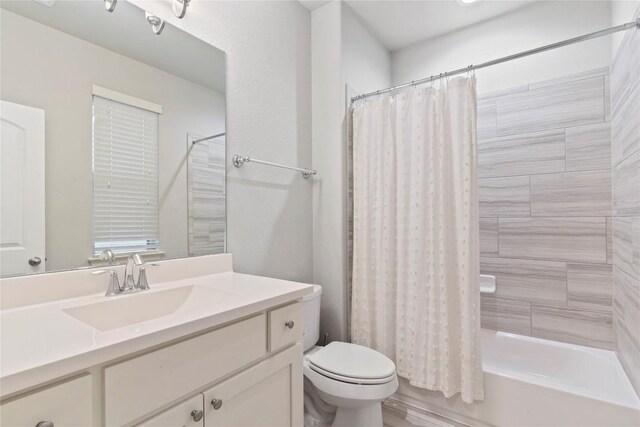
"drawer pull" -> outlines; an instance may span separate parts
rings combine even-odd
[[[54,423],[51,421],[41,421],[36,424],[36,427],[54,427]]]
[[[222,399],[213,399],[211,402],[212,405],[215,410],[219,410],[221,407],[223,402]]]
[[[288,320],[290,321],[285,322],[285,326],[289,328],[289,329],[293,329],[293,328],[295,324],[293,320]]]
[[[197,422],[203,419],[203,411],[201,410],[194,410],[191,412],[191,416],[194,421]]]

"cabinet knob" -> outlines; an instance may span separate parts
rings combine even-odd
[[[36,256],[31,258],[28,261],[29,265],[33,266],[37,266],[41,264],[41,258]],[[47,422],[49,421],[45,421],[43,422]]]
[[[215,410],[217,410],[221,408],[223,402],[222,399],[213,399],[211,402],[212,405]]]
[[[293,328],[295,324],[293,320],[288,320],[290,321],[285,322],[285,326],[289,328],[289,329],[293,329]]]
[[[54,423],[51,421],[41,421],[36,424],[36,427],[54,427]]]
[[[191,412],[191,416],[194,421],[197,422],[203,419],[203,411],[201,410],[194,410]]]

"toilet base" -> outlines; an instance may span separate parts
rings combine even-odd
[[[383,423],[381,402],[374,402],[351,407],[338,407],[332,427],[383,427]]]

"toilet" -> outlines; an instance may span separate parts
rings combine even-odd
[[[322,290],[321,286],[315,285],[313,293],[304,297],[304,353],[303,370],[305,378],[313,386],[305,388],[305,393],[314,393],[324,402],[336,407],[335,417],[331,427],[383,427],[381,402],[395,392],[398,387],[395,365],[390,359],[375,350],[355,344],[340,342],[333,342],[323,347],[316,346],[319,336],[320,303]]]

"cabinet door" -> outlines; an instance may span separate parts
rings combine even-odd
[[[204,427],[203,404],[203,395],[199,394],[149,419],[138,425],[138,427]]]
[[[265,360],[247,370],[204,392],[205,417],[205,427],[274,427],[299,426],[303,425],[302,354],[301,343],[292,347]]]
[[[56,427],[83,427],[92,425],[92,382],[90,374],[82,377],[53,386],[2,404],[0,408],[0,424],[4,427],[35,427],[38,423],[49,421]]]

